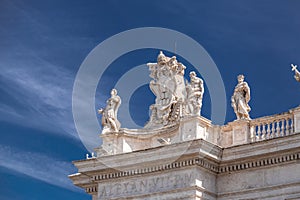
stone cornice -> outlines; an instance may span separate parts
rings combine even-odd
[[[222,155],[222,162],[227,162],[227,161],[231,162],[235,160],[244,159],[254,157],[258,157],[262,155],[264,155],[262,156],[269,154],[273,155],[280,152],[289,151],[293,149],[300,149],[300,134],[293,134],[293,135],[282,137],[275,138],[267,140],[241,145],[224,148]]]
[[[204,159],[196,158],[192,158],[190,159],[184,160],[171,163],[171,164],[162,165],[158,165],[142,168],[138,168],[127,171],[119,171],[111,173],[98,175],[92,175],[93,182],[94,181],[98,181],[124,177],[131,176],[146,174],[164,171],[167,170],[179,169],[179,168],[191,166],[195,165],[200,166],[216,173],[218,172],[218,168],[216,164],[208,161]]]
[[[141,168],[136,168],[131,170],[125,171],[115,171],[107,174],[107,171],[103,171],[84,173],[79,173],[75,175],[71,175],[70,177],[75,182],[73,183],[84,188],[86,188],[86,192],[91,194],[97,192],[97,183],[102,181],[115,179],[133,176],[137,176],[156,173],[164,171],[173,170],[194,166],[200,167],[210,171],[210,172],[215,173],[220,175],[228,173],[240,171],[245,170],[249,170],[258,168],[274,166],[274,165],[287,164],[293,162],[300,162],[300,151],[298,148],[298,152],[288,153],[279,156],[263,158],[262,159],[229,164],[220,163],[220,164],[210,161],[205,158],[192,158],[184,160],[174,162],[171,164],[161,165],[157,165],[149,167]]]
[[[212,173],[221,175],[223,174],[245,170],[251,170],[265,167],[269,167],[297,162],[300,162],[300,134],[296,134],[290,136],[244,145],[227,148],[223,150],[219,147],[203,140],[196,140],[153,148],[148,150],[103,157],[73,162],[79,170],[79,173],[70,176],[76,185],[86,188],[88,193],[95,193],[97,189],[96,185],[99,182],[107,180],[133,176],[137,176],[158,173],[162,171],[176,170],[193,166],[208,170]],[[186,147],[186,151],[177,159],[172,161],[174,152],[183,150]],[[120,168],[113,168],[105,165],[103,162],[116,162]],[[157,155],[157,150],[166,153]]]
[[[177,161],[170,164],[154,165],[148,167],[131,169],[132,170],[122,171],[114,170],[110,173],[106,171],[97,171],[85,173],[79,173],[68,176],[73,180],[75,184],[80,186],[86,188],[86,192],[91,193],[96,192],[97,188],[96,187],[97,183],[102,181],[121,178],[133,176],[137,176],[142,175],[151,174],[164,171],[173,170],[194,166],[198,166],[203,168],[213,173],[218,173],[219,169],[218,164],[209,160],[205,158],[192,158],[188,159]]]
[[[299,162],[300,158],[300,150],[299,148],[296,152],[292,152],[286,153],[282,155],[273,156],[265,157],[257,159],[248,160],[240,162],[224,163],[221,164],[218,168],[219,168],[218,172],[219,174],[226,173],[234,172],[248,169],[252,169],[262,167],[268,167],[280,164],[285,164],[291,162]]]
[[[173,162],[184,156],[194,155],[207,158],[213,160],[217,162],[221,159],[222,153],[222,148],[221,148],[202,139],[188,141],[172,144],[146,149],[148,150],[141,150],[128,153],[119,154],[102,156],[98,158],[89,159],[85,160],[73,161],[74,165],[78,168],[80,172],[94,171],[105,170],[109,168],[117,168],[123,171],[129,168],[135,167],[141,165],[152,165],[154,162],[160,164],[160,163]]]
[[[195,165],[200,166],[211,171],[212,172],[220,174],[228,172],[236,171],[254,168],[261,167],[290,162],[296,162],[294,161],[300,162],[300,149],[298,149],[298,152],[284,153],[286,154],[275,156],[262,158],[257,160],[248,160],[244,162],[220,163],[220,164],[210,161],[205,158],[193,158],[174,162],[170,164],[161,165],[157,165],[143,168],[137,168],[127,171],[119,171],[115,170],[111,173],[104,173],[100,175],[92,175],[96,173],[96,172],[89,173],[89,175],[83,173],[83,175],[93,179],[95,181],[121,177],[137,175],[157,172],[166,170],[170,170]],[[82,173],[72,175],[75,176],[81,176]]]

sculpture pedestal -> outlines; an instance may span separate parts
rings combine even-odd
[[[178,123],[165,127],[153,130],[143,129],[121,129],[120,132],[114,133],[116,132],[101,134],[100,136],[103,142],[101,151],[96,150],[99,157],[106,151],[106,155],[111,155],[121,153],[126,153],[139,150],[156,147],[163,145],[176,143],[190,140],[199,139],[203,139],[212,143],[217,144],[217,138],[219,133],[214,131],[216,129],[211,125],[211,121],[203,117],[199,116],[190,116],[181,119]]]
[[[300,133],[300,106],[297,107],[293,109],[294,115],[294,124],[295,122],[294,130],[295,128],[294,132],[296,133]]]
[[[232,145],[238,145],[245,144],[249,142],[249,131],[250,129],[249,120],[235,120],[235,121],[228,123],[233,127],[232,132]]]
[[[214,138],[212,134],[213,134],[210,130],[212,126],[211,123],[211,121],[201,116],[194,116],[192,117],[187,117],[183,118],[180,122],[179,135],[181,136],[181,140],[183,141],[197,139],[203,139],[207,141],[213,142],[213,138]]]
[[[218,143],[220,146],[227,147],[244,144],[246,144],[250,142],[250,120],[236,120],[232,122],[229,122],[228,124],[221,127],[220,134],[221,139],[220,140]]]
[[[226,126],[220,127],[216,125],[212,125],[210,120],[200,116],[198,117],[190,117],[185,118],[181,121],[179,130],[182,140],[183,141],[195,139],[203,139],[212,143],[215,144],[226,147],[237,145],[246,144],[250,142],[250,120],[236,120],[227,124]],[[300,123],[300,117],[299,118],[299,125]],[[300,112],[299,115],[300,116]]]

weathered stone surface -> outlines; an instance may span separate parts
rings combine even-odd
[[[300,199],[300,172],[299,165],[295,162],[286,165],[280,166],[275,166],[253,170],[247,170],[236,173],[227,174],[218,176],[217,181],[218,195],[218,199],[222,200],[229,199],[284,199],[291,195],[295,195],[296,192]]]
[[[215,178],[194,169],[192,170],[188,170],[172,171],[162,174],[158,173],[151,175],[140,176],[108,182],[103,182],[98,184],[98,199],[118,199],[126,197],[134,197],[137,199],[153,198],[158,197],[165,196],[165,199],[170,199],[175,198],[173,194],[171,198],[169,194],[177,191],[175,190],[181,190],[178,194],[177,198],[181,197],[182,198],[186,197],[192,194],[192,193],[188,191],[194,191],[194,195],[196,195],[195,191],[195,187],[198,186],[204,188],[203,185],[205,179],[211,180],[210,182],[206,181],[205,184],[205,188],[209,188],[214,189],[215,181],[214,183]],[[152,195],[156,193],[160,193],[155,195]],[[152,194],[151,196],[148,194]]]
[[[271,140],[235,146],[223,149],[202,139],[187,141],[179,143],[152,148],[142,151],[113,155],[109,155],[92,159],[74,162],[75,166],[79,169],[79,173],[70,176],[75,185],[86,188],[87,192],[93,195],[93,199],[214,199],[281,199],[296,198],[300,197],[300,134],[295,134],[290,136],[277,138]]]

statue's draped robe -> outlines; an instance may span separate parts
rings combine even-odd
[[[232,97],[232,105],[237,115],[248,116],[248,114],[251,109],[248,104],[248,103],[250,100],[250,89],[247,83],[246,82],[242,82],[237,84],[234,91],[234,95]]]

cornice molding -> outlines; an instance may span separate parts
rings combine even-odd
[[[262,142],[245,145],[221,150],[217,145],[213,149],[211,144],[202,140],[189,141],[190,143],[189,148],[180,158],[173,162],[167,164],[167,160],[161,159],[156,162],[146,159],[146,163],[144,159],[139,162],[136,162],[139,158],[135,156],[151,156],[151,152],[155,152],[150,149],[150,151],[140,155],[141,152],[135,152],[121,155],[107,156],[110,161],[114,157],[116,162],[123,161],[128,155],[130,160],[136,157],[135,165],[131,164],[122,168],[116,169],[102,166],[98,168],[95,166],[100,163],[104,157],[95,158],[81,161],[76,161],[75,164],[79,169],[79,173],[70,176],[75,185],[85,188],[87,193],[93,194],[97,194],[97,186],[99,182],[111,180],[127,177],[133,177],[152,174],[193,167],[199,167],[217,175],[224,175],[230,173],[240,172],[246,170],[254,170],[268,167],[272,167],[282,165],[293,163],[299,163],[300,167],[300,144],[295,145],[300,136],[293,135],[285,138],[278,138],[273,140],[274,149],[267,151],[263,148],[268,148],[270,141],[266,142],[264,146]],[[247,150],[255,149],[257,146],[261,154],[251,154],[244,155],[243,152]],[[180,144],[174,145],[167,145],[166,152],[180,148]],[[204,153],[200,151],[204,149],[209,150],[215,153]],[[221,154],[226,150],[226,155]],[[287,141],[291,142],[289,147]],[[225,155],[225,161],[223,158]],[[215,157],[214,155],[219,155]]]

